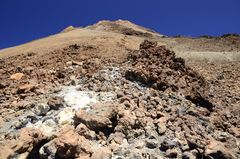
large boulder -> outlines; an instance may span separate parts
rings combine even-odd
[[[237,159],[236,157],[231,154],[233,154],[231,150],[225,147],[223,143],[215,140],[211,140],[208,145],[207,145],[205,149],[205,153],[204,155],[208,158],[213,159],[217,158],[222,159]]]
[[[47,158],[51,156],[56,156],[56,155],[62,158],[76,158],[87,157],[91,156],[92,152],[92,146],[90,142],[84,137],[79,135],[74,128],[74,127],[68,125],[64,125],[57,135],[57,137],[56,138],[45,145],[40,149],[40,154],[43,158]]]
[[[98,130],[103,128],[110,127],[108,128],[112,127],[112,123],[110,119],[106,117],[97,115],[94,115],[90,113],[83,110],[81,110],[77,112],[75,118],[75,122],[78,123],[84,123],[89,129],[94,130]]]
[[[46,139],[42,134],[40,130],[32,128],[23,128],[20,133],[19,137],[18,138],[13,140],[8,141],[7,140],[5,145],[0,147],[0,158],[10,158],[14,156],[16,154],[21,154],[26,153],[24,154],[29,154],[36,145],[40,142]]]
[[[112,121],[114,117],[115,119],[116,114],[116,110],[114,105],[109,103],[110,104],[105,103],[107,104],[98,104],[92,107],[92,109],[88,111],[83,110],[79,110],[76,114],[74,120],[76,125],[80,124],[81,123],[85,124],[89,129],[97,131],[102,129],[105,128],[112,128],[113,124]]]

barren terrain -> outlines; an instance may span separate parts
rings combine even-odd
[[[119,20],[117,21],[101,21],[96,24],[82,28],[69,27],[57,34],[14,47],[0,50],[0,158],[35,159],[42,158],[54,159],[71,158],[118,159],[131,158],[148,159],[177,158],[190,159],[240,159],[240,36],[233,34],[216,37],[205,36],[196,38],[186,37],[168,37],[146,28],[138,26],[128,21]]]

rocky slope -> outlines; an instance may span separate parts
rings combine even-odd
[[[42,158],[93,158],[97,159],[144,158],[148,159],[175,158],[192,159],[196,158],[213,159],[234,159],[240,158],[240,127],[239,123],[240,109],[240,66],[238,58],[230,58],[230,52],[232,57],[239,57],[239,49],[240,41],[238,36],[232,35],[225,37],[214,38],[204,37],[196,39],[181,37],[172,38],[163,36],[155,32],[126,21],[119,20],[114,22],[104,21],[85,28],[77,28],[69,27],[61,33],[50,37],[12,48],[0,51],[1,60],[0,65],[0,158],[27,158],[31,159]],[[197,53],[202,55],[203,59],[195,58]],[[205,59],[210,59],[211,63],[206,62]],[[191,50],[191,55],[185,56]],[[216,53],[222,57],[215,57]],[[233,39],[234,43],[229,44]]]

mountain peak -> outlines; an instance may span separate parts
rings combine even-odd
[[[100,21],[95,24],[91,25],[86,28],[90,29],[95,30],[107,31],[120,33],[128,35],[143,36],[148,36],[146,37],[152,36],[156,36],[160,37],[164,36],[152,30],[141,26],[127,20],[124,20],[120,19],[114,21],[104,20]]]

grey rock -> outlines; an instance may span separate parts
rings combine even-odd
[[[160,150],[164,151],[168,151],[166,150],[171,149],[177,146],[178,144],[178,142],[174,140],[166,139],[161,143],[160,148]]]
[[[50,109],[50,107],[46,104],[40,103],[36,105],[34,111],[35,114],[38,115],[46,115]]]
[[[167,128],[165,123],[163,122],[159,122],[157,125],[157,130],[160,135],[162,135],[166,132]]]
[[[39,151],[39,154],[41,158],[51,159],[55,159],[56,154],[57,150],[55,146],[54,147],[51,141],[50,142],[42,146]]]
[[[227,132],[223,132],[217,131],[219,132],[215,132],[214,136],[216,140],[217,139],[218,141],[225,142],[229,139],[229,134]]]
[[[25,127],[25,126],[28,122],[28,120],[21,118],[23,119],[20,119],[14,122],[12,126],[14,129],[20,129],[24,127]]]

